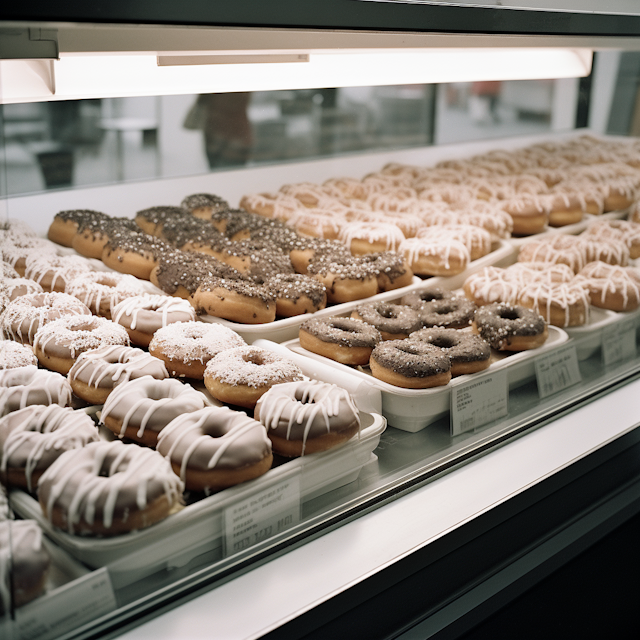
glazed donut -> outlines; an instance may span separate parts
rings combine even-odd
[[[213,194],[205,193],[199,193],[186,196],[181,203],[181,207],[188,210],[194,217],[209,221],[213,214],[231,209],[229,203],[221,197]]]
[[[68,379],[75,394],[82,399],[91,404],[103,404],[113,389],[117,386],[131,379],[136,379],[147,375],[158,380],[170,377],[164,364],[161,360],[137,348],[117,345],[107,345],[80,354],[68,373]]]
[[[351,365],[366,365],[369,361],[373,349],[382,339],[379,331],[372,326],[362,321],[351,318],[335,317],[313,318],[306,321],[300,326],[299,337],[301,347],[307,350],[324,356],[341,363]]]
[[[411,285],[413,281],[413,273],[402,255],[389,251],[390,252],[373,253],[362,256],[361,262],[370,264],[373,269],[377,279],[378,290],[383,292]]]
[[[72,395],[72,390],[67,378],[57,373],[39,369],[33,365],[10,369],[0,370],[0,417],[4,416],[11,412],[33,405],[48,405],[55,404],[65,407],[71,403]]]
[[[491,236],[489,232],[479,227],[468,224],[450,224],[444,225],[427,227],[419,231],[415,237],[422,238],[432,241],[442,242],[446,243],[451,239],[459,240],[465,245],[469,253],[469,258],[471,261],[476,260],[490,253],[492,244]]]
[[[548,224],[553,227],[559,227],[579,223],[583,218],[586,211],[586,201],[578,194],[567,191],[561,192],[557,190],[548,196],[549,210],[549,215]]]
[[[326,307],[327,301],[326,287],[320,282],[309,276],[301,274],[281,274],[271,277],[265,284],[266,288],[276,297],[276,315],[282,317],[290,317],[307,313],[312,313]]]
[[[632,311],[640,306],[640,271],[633,269],[610,265],[603,262],[591,262],[580,271],[576,279],[585,289],[593,306],[616,311]]]
[[[124,328],[104,318],[90,315],[63,317],[45,325],[38,330],[34,339],[34,351],[41,365],[46,368],[60,373],[67,374],[80,354],[89,350],[108,345],[129,345],[129,338]]]
[[[172,378],[156,379],[149,376],[145,376],[126,381],[114,388],[105,402],[100,417],[100,422],[121,439],[125,437],[137,442],[155,448],[160,431],[170,422],[181,415],[202,409],[205,405],[205,396],[188,385]]]
[[[559,263],[555,264],[551,263],[537,262],[517,262],[504,269],[504,277],[511,282],[515,282],[520,286],[524,286],[532,282],[561,283],[569,283],[575,276],[574,272],[568,265]]]
[[[75,297],[86,305],[93,313],[110,319],[113,308],[125,298],[142,295],[146,292],[143,285],[137,278],[130,275],[125,275],[117,273],[101,272],[90,272],[73,279],[66,288],[66,293]]]
[[[372,303],[359,305],[351,314],[351,318],[361,320],[371,325],[378,330],[383,340],[404,339],[421,327],[421,322],[418,312],[408,306],[392,304],[385,302]]]
[[[535,281],[522,286],[518,298],[518,303],[523,306],[532,309],[542,316],[547,323],[559,327],[568,327],[584,325],[589,320],[589,296],[584,287],[574,280],[568,283],[564,282],[556,283],[540,281]]]
[[[507,213],[501,209],[492,206],[484,208],[476,209],[475,207],[463,208],[459,209],[459,223],[468,224],[479,227],[489,232],[493,243],[499,242],[502,239],[507,239],[511,237],[513,230],[513,218]]]
[[[58,244],[68,247],[72,247],[72,241],[80,226],[90,219],[108,220],[109,216],[101,212],[90,210],[68,210],[57,213],[54,217],[53,221],[48,230],[48,239]]]
[[[360,429],[360,419],[359,412],[352,398],[347,391],[335,385],[314,380],[277,384],[259,399],[255,411],[255,416],[266,428],[268,436],[272,443],[274,452],[287,457],[295,457],[327,450],[340,445],[356,435]]]
[[[233,411],[227,407],[207,407],[200,410],[177,417],[159,434],[157,450],[169,460],[174,471],[185,484],[187,490],[214,492],[258,477],[270,470],[273,460],[270,442],[262,425],[242,412]]]
[[[501,201],[501,206],[505,212],[511,216],[513,221],[513,229],[512,234],[520,236],[527,236],[543,232],[547,225],[549,217],[549,203],[543,198],[531,195],[517,196],[516,197]]]
[[[37,359],[31,348],[16,342],[3,339],[0,343],[0,370],[17,368],[32,365],[37,366]]]
[[[547,325],[542,317],[533,310],[520,306],[512,305],[505,303],[494,303],[479,308],[476,312],[472,330],[484,339],[495,349],[502,351],[519,351],[536,348],[544,344],[548,335]]]
[[[335,211],[316,209],[303,209],[296,212],[287,222],[299,233],[305,236],[337,240],[342,229],[346,224],[344,215]]]
[[[420,275],[446,276],[459,274],[467,268],[470,257],[467,247],[459,240],[450,237],[445,240],[430,240],[426,238],[414,238],[406,239],[398,248],[399,253],[403,254],[413,272]]]
[[[630,251],[626,243],[621,239],[607,238],[609,239],[597,239],[594,235],[592,240],[590,236],[582,235],[585,243],[586,263],[599,261],[614,265],[627,266],[630,259]]]
[[[85,447],[65,452],[47,470],[41,477],[38,486],[38,497],[44,515],[52,525],[71,534],[112,536],[145,528],[167,517],[179,501],[183,488],[183,483],[173,471],[168,461],[156,451],[134,444],[125,444],[118,440],[111,442],[90,443]]]
[[[204,311],[209,315],[247,324],[258,324],[271,322],[275,320],[276,312],[276,295],[265,286],[242,280],[232,280],[224,278],[213,277],[208,279],[199,286],[193,297],[195,307]]]
[[[7,300],[6,304],[14,300],[19,297],[38,293],[44,293],[43,288],[36,282],[27,278],[17,277],[15,278],[9,278],[3,281],[0,281],[0,292],[6,295]]]
[[[127,298],[115,306],[112,311],[113,321],[125,328],[132,343],[147,348],[155,332],[159,329],[173,323],[195,321],[196,317],[193,307],[187,301],[160,295],[146,295]]]
[[[228,349],[245,345],[244,341],[237,333],[222,325],[214,323],[195,322],[174,323],[156,331],[149,345],[149,352],[154,356],[163,360],[171,376],[203,379],[206,365],[208,361],[220,352]]]
[[[313,276],[326,287],[328,302],[335,304],[366,298],[376,294],[378,290],[378,282],[375,267],[369,261],[354,259],[343,264],[340,259],[330,259],[311,263],[308,268],[308,274]]]
[[[379,343],[372,352],[369,365],[373,376],[382,381],[397,387],[417,389],[422,389],[445,385],[451,380],[451,362],[449,357],[438,348],[428,343],[417,340],[395,340]]]
[[[174,250],[173,246],[162,240],[144,233],[126,234],[110,237],[109,241],[104,245],[101,258],[105,265],[116,271],[134,276],[144,280],[149,280],[151,271],[156,267],[160,258],[163,254]]]
[[[75,411],[71,408],[63,408],[55,404],[47,406],[35,405],[10,413],[0,419],[0,480],[6,487],[21,487],[32,493],[37,485],[40,475],[66,450],[78,448],[99,440],[98,431],[91,417],[82,411]]]
[[[583,238],[561,234],[530,241],[520,247],[518,262],[542,262],[556,264],[567,264],[576,274],[586,263],[586,244]]]
[[[498,302],[515,303],[519,292],[519,281],[516,279],[511,279],[507,277],[507,271],[503,268],[488,266],[468,277],[465,281],[463,287],[466,296],[478,306],[482,306]]]
[[[47,293],[29,294],[17,298],[8,304],[0,320],[2,325],[3,333],[6,338],[25,344],[33,344],[37,331],[48,323],[67,316],[83,316],[89,314],[90,310],[86,306],[73,296],[62,293]]]
[[[21,277],[19,273],[9,264],[3,261],[2,262],[2,274],[3,280],[12,279]]]
[[[453,297],[445,299],[424,302],[418,310],[419,319],[423,327],[438,327],[452,329],[458,329],[467,327],[472,323],[476,310],[476,305],[472,301],[462,297]]]
[[[451,362],[451,377],[474,373],[488,368],[490,364],[491,350],[487,342],[478,335],[454,329],[425,328],[411,334],[408,339],[426,342],[442,350],[449,358]]]
[[[273,385],[302,379],[302,373],[299,367],[290,360],[260,347],[252,346],[244,346],[223,351],[210,360],[205,370],[204,381],[206,387],[214,398],[222,402],[249,408],[253,408],[260,397]]]
[[[78,256],[65,256],[41,255],[37,254],[27,257],[25,264],[25,277],[35,281],[43,290],[50,291],[64,292],[68,283],[74,278],[92,270],[90,264],[85,258]]]
[[[51,557],[43,543],[43,534],[41,528],[35,520],[14,520],[8,519],[0,523],[0,616],[9,616],[14,609],[22,606],[38,597],[44,592],[51,562]]]
[[[631,259],[636,259],[640,257],[640,224],[634,222],[622,220],[600,220],[589,225],[583,235],[588,239],[593,238],[599,240],[612,240],[622,242],[627,246]],[[621,265],[621,262],[616,263]]]
[[[353,255],[363,255],[369,253],[375,253],[385,251],[396,250],[405,239],[403,232],[395,225],[391,223],[377,222],[352,222],[342,227],[340,231],[338,239],[348,247]]]

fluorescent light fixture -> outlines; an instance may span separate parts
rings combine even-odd
[[[533,48],[500,48],[454,49],[412,50],[361,50],[354,52],[299,52],[299,56],[309,53],[308,62],[249,62],[221,64],[219,58],[226,54],[216,54],[216,64],[195,64],[160,66],[157,59],[165,54],[108,55],[62,54],[59,60],[53,62],[49,83],[26,61],[0,61],[0,101],[6,103],[89,98],[316,88],[357,86],[373,86],[496,80],[546,79],[587,76],[591,71],[592,51],[585,49]],[[228,52],[237,56],[246,52]]]

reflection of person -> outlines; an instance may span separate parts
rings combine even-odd
[[[248,117],[247,109],[251,96],[250,92],[240,93],[218,93],[200,95],[185,121],[185,128],[202,128],[204,134],[205,148],[210,168],[240,165],[245,164],[250,157],[252,144],[252,133],[251,124]]]
[[[499,121],[497,109],[501,88],[501,81],[480,81],[472,83],[471,94],[484,102],[486,111],[489,118],[495,122]],[[482,117],[476,120],[485,120]]]

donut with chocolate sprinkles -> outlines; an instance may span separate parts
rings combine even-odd
[[[307,313],[312,313],[326,307],[327,302],[326,287],[314,278],[301,274],[278,274],[268,279],[265,285],[276,296],[276,315],[282,317],[290,317]]]
[[[383,340],[393,340],[406,338],[421,327],[419,313],[407,306],[380,302],[365,304],[360,304],[352,313],[350,317],[361,320],[375,327],[380,333]]]
[[[208,193],[199,193],[186,196],[181,203],[181,207],[185,209],[192,215],[203,220],[210,221],[213,214],[230,209],[229,202],[217,195]]]
[[[437,327],[457,329],[467,327],[472,323],[476,309],[476,305],[471,301],[463,297],[452,297],[439,300],[433,300],[423,303],[418,310],[421,322],[423,327]]]
[[[490,344],[495,349],[505,351],[520,351],[536,348],[543,345],[548,335],[547,325],[543,318],[535,311],[522,306],[512,305],[505,303],[494,303],[477,309],[473,325],[473,331],[478,334]]]
[[[99,219],[106,220],[110,217],[100,211],[84,210],[67,210],[59,212],[55,215],[52,223],[49,228],[47,236],[49,240],[61,245],[68,247],[72,247],[72,241],[77,232],[79,227],[86,219]]]

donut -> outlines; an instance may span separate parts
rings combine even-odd
[[[307,350],[324,356],[341,363],[351,365],[366,365],[369,361],[373,349],[382,339],[379,331],[372,326],[362,321],[351,318],[335,317],[313,318],[306,321],[300,326],[299,337],[301,347]]]
[[[276,384],[261,397],[256,406],[255,416],[265,427],[275,453],[287,457],[296,457],[328,450],[344,443],[356,435],[361,427],[359,412],[349,393],[336,385],[313,380]]]
[[[214,398],[222,402],[249,408],[253,408],[260,397],[273,385],[302,379],[302,373],[299,367],[290,360],[260,347],[252,346],[244,346],[223,351],[210,360],[205,370],[204,381],[206,387]]]
[[[321,260],[325,262],[335,258],[338,262],[351,259],[351,255],[348,249],[341,243],[336,240],[331,240],[319,238],[306,238],[299,236],[289,249],[289,256],[296,273],[307,274],[310,264]]]
[[[28,236],[19,238],[13,237],[3,239],[0,245],[0,256],[4,262],[8,263],[22,277],[24,277],[27,258],[35,253],[52,256],[56,255],[55,245],[48,241],[33,237]]]
[[[117,273],[101,272],[89,272],[75,278],[67,285],[66,293],[75,297],[86,305],[93,313],[110,319],[113,308],[124,299],[135,296],[143,295],[145,291],[143,284],[136,278],[130,275],[125,275]]]
[[[632,311],[640,306],[640,272],[635,269],[611,265],[601,262],[590,262],[578,274],[576,281],[584,287],[593,306],[614,311]]]
[[[262,425],[242,412],[233,411],[227,407],[207,407],[200,410],[177,417],[160,433],[157,450],[169,460],[175,473],[179,475],[188,490],[214,492],[261,476],[270,469],[273,461],[270,442]]]
[[[199,286],[193,297],[195,307],[212,316],[247,324],[259,324],[271,322],[276,318],[276,299],[274,293],[265,286],[242,280],[232,280],[225,278],[213,277],[208,279]]]
[[[98,431],[92,419],[85,412],[61,407],[55,403],[48,406],[38,405],[29,406],[0,418],[0,480],[6,487],[21,487],[30,492],[34,491],[41,475],[64,451],[85,446],[89,442],[99,441]]]
[[[476,312],[472,330],[484,339],[495,349],[502,351],[519,351],[536,348],[544,344],[548,335],[547,325],[543,318],[536,312],[525,307],[503,303],[493,303],[479,308]]]
[[[408,339],[426,342],[440,349],[451,359],[451,377],[474,373],[489,368],[490,363],[491,351],[487,342],[478,335],[454,329],[425,328],[411,334]]]
[[[472,323],[476,310],[476,305],[472,301],[462,297],[452,297],[444,299],[438,300],[433,300],[423,303],[418,310],[419,319],[423,327],[437,327],[453,329],[458,329],[467,327]]]
[[[408,306],[392,304],[385,302],[378,302],[359,305],[351,314],[351,318],[361,320],[377,329],[380,333],[382,340],[393,340],[405,338],[421,327],[420,317],[417,311]]]
[[[392,250],[396,250],[405,239],[403,232],[395,224],[380,222],[373,222],[352,222],[342,227],[340,231],[338,239],[348,247],[353,255],[360,255]]]
[[[335,240],[339,238],[342,228],[347,225],[344,215],[335,211],[318,209],[303,209],[295,212],[291,218],[287,221],[297,232],[305,236]]]
[[[3,280],[17,278],[21,277],[19,273],[9,264],[3,261],[2,262],[2,274]]]
[[[35,281],[43,290],[64,292],[68,283],[75,277],[92,270],[89,263],[85,258],[78,256],[55,256],[34,254],[27,258],[25,264],[25,277]]]
[[[205,406],[205,396],[188,385],[172,378],[156,379],[149,376],[145,376],[126,381],[114,388],[105,402],[100,417],[100,422],[120,438],[128,438],[134,441],[148,446],[155,447],[160,432],[167,424],[180,415],[201,409]]]
[[[303,274],[280,274],[270,277],[265,284],[266,288],[276,297],[276,315],[282,317],[290,317],[307,313],[312,313],[326,307],[327,303],[326,287],[314,278]]]
[[[401,299],[400,304],[408,306],[414,309],[420,309],[425,302],[429,302],[435,300],[442,300],[451,298],[454,295],[449,291],[437,286],[429,286],[429,288],[412,291],[404,295]]]
[[[137,212],[134,219],[139,228],[146,233],[155,236],[160,237],[164,223],[176,219],[184,223],[190,216],[189,211],[182,207],[168,206],[155,206]]]
[[[23,345],[14,341],[2,340],[0,343],[0,370],[8,369],[12,369],[25,366],[33,365],[37,366],[37,359],[31,347]]]
[[[589,236],[583,235],[582,237],[585,243],[586,263],[599,261],[614,265],[627,266],[630,258],[630,252],[626,243],[620,239],[610,238],[602,239],[598,239],[594,236],[592,241]]]
[[[622,242],[627,246],[631,260],[640,257],[640,224],[634,222],[622,220],[599,220],[589,225],[582,236],[589,239],[592,237],[598,240],[612,240]]]
[[[179,501],[183,488],[183,483],[173,471],[168,461],[156,451],[134,444],[125,444],[118,440],[111,442],[90,443],[85,447],[64,452],[47,470],[41,477],[38,486],[38,498],[44,515],[53,526],[72,534],[112,536],[145,528],[167,517]]]
[[[174,323],[156,331],[149,345],[149,352],[154,356],[163,360],[171,376],[176,376],[203,379],[206,365],[208,361],[220,352],[227,349],[245,345],[244,340],[236,333],[230,329],[220,324],[199,322],[192,322]]]
[[[183,199],[180,206],[188,211],[197,218],[205,220],[210,220],[213,214],[230,209],[230,206],[228,202],[219,196],[207,193],[199,193],[187,196]]]
[[[113,218],[109,217],[105,219],[101,218],[89,218],[84,220],[79,223],[77,232],[72,239],[72,247],[80,254],[86,257],[100,259],[102,258],[102,253],[105,246],[108,242],[121,236],[125,236],[138,234],[141,231],[134,221],[128,218]]]
[[[15,278],[9,278],[0,282],[0,292],[6,295],[7,300],[6,304],[19,297],[39,293],[44,293],[43,288],[36,282],[27,278],[17,277]]]
[[[41,528],[35,520],[7,520],[0,522],[0,616],[9,617],[14,609],[22,606],[42,595],[45,590],[48,575],[51,563],[51,557],[43,543],[43,534]]]
[[[57,373],[39,369],[33,365],[9,369],[0,370],[0,417],[4,416],[11,412],[33,405],[48,405],[55,404],[65,407],[71,403],[72,395],[72,390],[67,378]]]
[[[173,247],[164,241],[144,233],[131,233],[110,237],[108,242],[104,245],[101,258],[105,265],[119,272],[132,275],[143,280],[149,280],[151,271],[156,267],[161,256],[165,253],[172,251]]]
[[[297,199],[280,193],[257,193],[243,196],[240,201],[240,207],[250,212],[269,218],[273,218],[286,221],[293,217],[304,205]]]
[[[327,260],[319,260],[310,264],[306,272],[318,280],[326,287],[328,302],[335,304],[366,298],[376,294],[378,290],[378,282],[375,268],[369,261],[354,259],[344,263],[339,259],[328,257]]]
[[[567,264],[576,274],[586,263],[586,243],[580,237],[565,235],[557,235],[530,241],[521,246],[518,256],[518,262],[542,262],[556,264]]]
[[[125,328],[132,343],[147,348],[155,332],[159,329],[173,323],[195,321],[196,317],[193,307],[187,301],[160,295],[146,295],[127,298],[114,307],[112,313],[113,321]]]
[[[589,320],[589,296],[585,288],[575,281],[568,282],[553,282],[535,281],[522,286],[518,298],[518,304],[534,310],[543,317],[548,324],[560,327],[568,327],[584,325]]]
[[[109,216],[101,212],[90,210],[67,210],[59,212],[55,215],[52,223],[49,228],[47,236],[49,240],[61,245],[68,247],[72,247],[72,241],[78,230],[80,225],[84,225],[86,220],[93,219],[108,220]]]
[[[469,260],[476,260],[486,255],[491,252],[492,241],[490,233],[480,227],[467,224],[450,224],[444,225],[427,227],[419,231],[416,236],[418,238],[424,238],[430,241],[441,241],[445,243],[452,239],[460,240],[466,247],[469,253]]]
[[[528,262],[517,262],[504,269],[504,277],[511,282],[515,282],[520,286],[524,286],[532,282],[561,283],[569,283],[575,276],[574,272],[568,265],[560,263]]]
[[[548,196],[549,210],[549,215],[548,224],[553,227],[559,227],[579,223],[583,218],[586,211],[586,201],[576,193],[556,191]]]
[[[90,310],[75,297],[62,293],[53,292],[48,293],[27,294],[17,298],[9,303],[0,319],[4,336],[23,344],[33,344],[37,331],[50,322],[68,316],[83,316],[89,314]]]
[[[442,240],[430,240],[426,238],[409,238],[402,242],[398,249],[399,253],[403,254],[414,274],[422,275],[445,276],[459,274],[467,268],[470,257],[467,247],[459,240],[450,237]]]
[[[422,389],[445,385],[451,380],[451,362],[448,356],[438,348],[428,343],[417,340],[394,340],[379,343],[372,352],[369,365],[373,376],[378,379],[394,386],[406,388]]]
[[[108,345],[123,345],[128,346],[129,340],[126,330],[115,323],[100,317],[89,315],[64,317],[49,323],[39,329],[34,339],[34,351],[41,365],[46,368],[63,374],[67,374],[80,354],[89,350]]]
[[[478,306],[482,306],[498,302],[502,302],[515,303],[519,290],[519,281],[516,279],[511,279],[507,277],[507,270],[497,267],[488,266],[468,277],[463,284],[463,288],[466,296]]]
[[[360,258],[361,262],[366,264],[370,264],[376,277],[379,291],[384,292],[411,285],[413,281],[413,273],[409,267],[403,256],[395,252],[389,251],[385,252],[366,254]]]
[[[523,195],[500,201],[502,209],[512,217],[513,223],[513,235],[522,236],[527,236],[543,232],[547,225],[549,217],[549,202],[543,198],[532,195]]]
[[[163,361],[137,348],[117,345],[107,345],[80,354],[78,358],[69,371],[68,377],[71,387],[76,395],[90,404],[103,404],[113,389],[128,380],[148,376],[158,380],[170,377]]]

